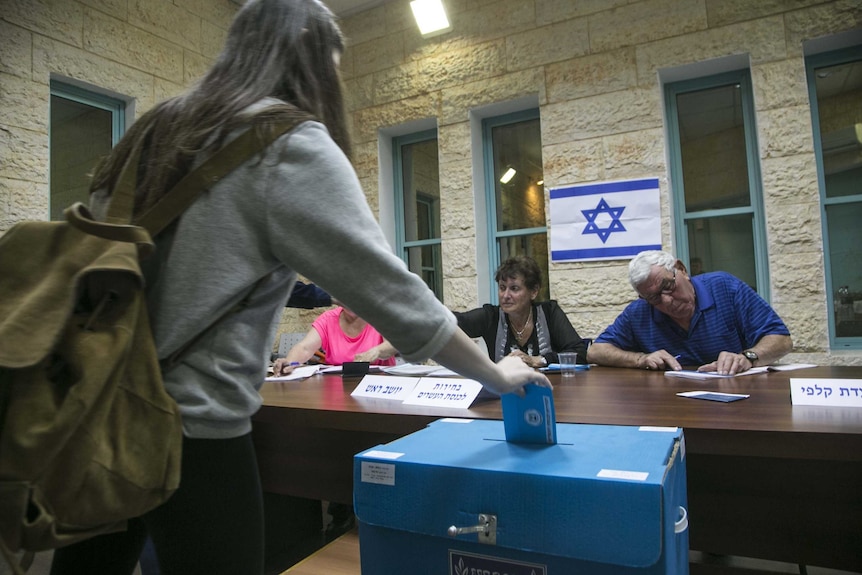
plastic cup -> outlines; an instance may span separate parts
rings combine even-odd
[[[561,376],[564,377],[574,377],[576,373],[577,353],[570,352],[558,353]]]

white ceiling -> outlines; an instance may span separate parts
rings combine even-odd
[[[378,6],[392,0],[322,0],[334,13],[343,18],[350,15]]]

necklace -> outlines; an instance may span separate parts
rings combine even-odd
[[[518,340],[522,339],[522,334],[527,328],[531,321],[532,317],[532,307],[526,321],[524,325],[521,330],[518,330],[513,326],[516,336]]]

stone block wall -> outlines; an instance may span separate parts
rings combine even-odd
[[[133,101],[135,116],[142,114],[156,102],[176,94],[203,74],[223,44],[227,29],[238,7],[230,0],[0,0],[0,233],[18,220],[48,218],[49,81],[53,78],[71,80],[123,95]]]
[[[432,39],[420,38],[406,1],[397,0],[348,17],[341,22],[350,46],[342,59],[355,146],[354,163],[372,209],[392,190],[380,188],[378,145],[381,130],[432,118],[438,125],[444,290],[447,306],[462,310],[481,303],[477,288],[476,221],[485,216],[474,212],[474,163],[481,150],[472,149],[471,111],[528,97],[540,105],[546,189],[562,185],[622,178],[660,177],[664,246],[673,250],[661,74],[691,64],[710,74],[710,62],[742,57],[749,62],[753,84],[767,231],[772,302],[792,330],[797,350],[789,360],[862,365],[862,352],[834,352],[829,349],[821,224],[810,111],[804,69],[803,41],[862,32],[862,4],[857,0],[795,0],[791,2],[739,0],[446,0],[454,30]],[[227,28],[238,7],[236,0],[0,0],[0,232],[22,219],[46,219],[48,211],[48,135],[49,79],[55,74],[133,98],[137,116],[162,99],[177,94],[203,73],[221,48]],[[551,265],[550,288],[582,335],[594,338],[633,297],[623,261]],[[317,311],[285,311],[282,332],[306,331]]]
[[[538,102],[541,118],[545,189],[585,182],[629,178],[660,177],[663,246],[674,251],[661,78],[667,71],[699,66],[700,76],[717,73],[713,63],[742,58],[750,68],[753,84],[768,243],[771,302],[791,328],[796,348],[789,360],[862,365],[862,352],[835,352],[829,349],[822,238],[817,181],[803,47],[805,41],[837,35],[856,35],[855,43],[862,43],[862,5],[856,0],[773,2],[730,0],[449,0],[446,4],[453,30],[437,37],[421,39],[406,2],[391,2],[345,19],[343,24],[350,46],[342,61],[357,148],[373,153],[383,130],[432,117],[437,122],[440,148],[442,242],[445,303],[453,309],[466,309],[482,303],[476,287],[476,241],[476,221],[486,216],[474,213],[473,194],[483,192],[473,179],[473,165],[482,152],[471,148],[470,112],[483,107],[529,97]],[[627,261],[550,264],[550,288],[582,336],[595,337],[635,296],[626,279]],[[357,169],[369,198],[393,193],[379,187],[379,164],[367,157]]]

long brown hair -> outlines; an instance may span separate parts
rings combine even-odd
[[[257,126],[295,114],[297,109],[309,112],[325,124],[335,142],[350,157],[350,145],[344,108],[342,85],[334,56],[344,51],[344,39],[332,13],[318,0],[249,0],[238,12],[228,32],[224,48],[204,77],[184,94],[159,103],[137,120],[108,156],[97,166],[90,188],[91,192],[100,189],[111,190],[135,145],[142,141],[142,153],[137,190],[136,211],[146,208],[162,196],[188,171],[198,153],[217,149],[232,130],[242,125]],[[266,97],[278,99],[282,103],[266,107],[252,116],[239,114],[248,107]]]

